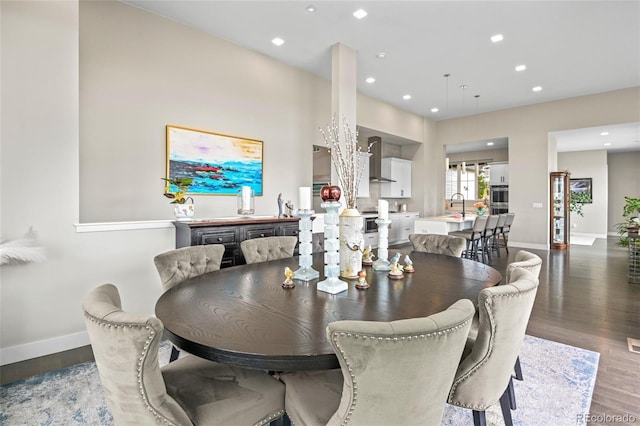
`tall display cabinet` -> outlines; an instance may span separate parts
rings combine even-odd
[[[550,245],[552,249],[567,249],[569,242],[570,197],[569,172],[552,172],[550,175],[550,192],[551,196],[550,205]]]

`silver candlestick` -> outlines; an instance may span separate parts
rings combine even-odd
[[[300,268],[295,271],[293,277],[295,279],[305,281],[309,281],[319,277],[319,272],[312,268],[312,225],[311,216],[315,213],[314,210],[297,210],[294,215],[300,217],[299,226],[299,264]]]

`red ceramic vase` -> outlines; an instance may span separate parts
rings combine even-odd
[[[323,186],[320,190],[320,194],[322,201],[326,202],[339,201],[341,194],[341,190],[339,186]]]

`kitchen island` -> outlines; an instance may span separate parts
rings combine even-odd
[[[414,229],[414,233],[427,234],[433,234],[448,235],[449,232],[462,230],[471,228],[475,220],[476,214],[467,214],[464,219],[459,215],[447,215],[432,217],[423,217],[415,219]]]

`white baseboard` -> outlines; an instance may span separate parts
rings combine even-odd
[[[509,240],[508,244],[509,248],[516,247],[521,248],[525,248],[543,250],[549,250],[549,246],[548,245],[540,244],[534,244]]]
[[[5,365],[47,355],[85,346],[90,344],[87,331],[72,334],[38,341],[6,348],[0,349],[0,365]]]
[[[602,238],[607,238],[607,234],[603,234],[585,233],[579,233],[577,232],[573,233],[573,232],[569,235],[574,236],[572,235],[583,237]]]

